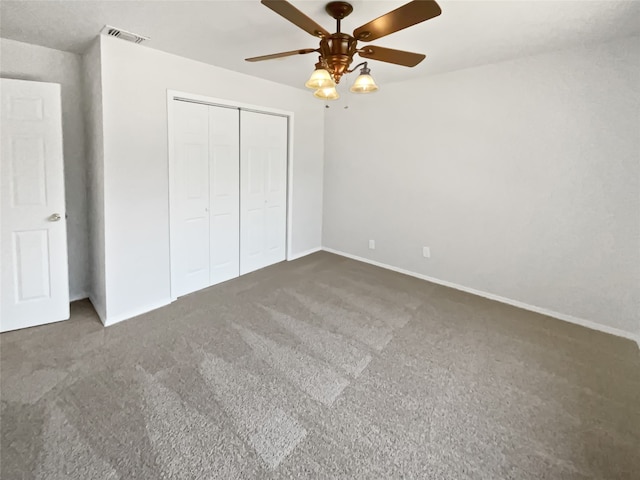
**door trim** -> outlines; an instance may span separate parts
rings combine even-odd
[[[171,301],[177,300],[176,289],[173,272],[176,271],[174,255],[172,253],[172,248],[176,243],[176,235],[171,219],[176,217],[174,209],[175,188],[173,184],[175,163],[174,152],[174,101],[181,101],[197,103],[206,105],[287,117],[287,169],[286,232],[286,260],[291,260],[295,257],[292,252],[292,214],[294,147],[293,141],[294,125],[294,112],[249,104],[232,100],[222,99],[170,89],[167,89],[168,150],[169,217],[170,267],[170,293]]]

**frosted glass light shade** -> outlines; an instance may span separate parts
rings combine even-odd
[[[305,87],[312,89],[319,89],[329,87],[335,87],[335,83],[326,69],[321,68],[314,70],[309,79],[305,84]]]
[[[314,92],[314,96],[321,99],[326,100],[335,100],[339,98],[339,95],[334,85],[330,87],[320,88]]]
[[[371,93],[377,91],[378,87],[375,83],[374,79],[368,74],[360,74],[356,79],[351,87],[350,86],[350,91],[356,93]]]

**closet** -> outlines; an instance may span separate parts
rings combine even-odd
[[[172,295],[178,297],[236,277],[284,260],[286,256],[287,174],[288,118],[283,116],[175,99],[173,103],[171,186],[171,227]]]

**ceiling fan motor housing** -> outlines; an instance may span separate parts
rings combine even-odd
[[[334,81],[338,84],[342,75],[346,73],[350,64],[352,63],[354,54],[357,52],[357,40],[353,37],[344,33],[335,33],[329,37],[321,39],[320,46],[320,50],[321,56],[326,63],[329,71],[333,73]]]

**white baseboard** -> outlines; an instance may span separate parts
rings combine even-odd
[[[115,324],[135,317],[170,304],[172,299],[167,299],[154,304],[148,305],[144,307],[134,309],[126,313],[113,316],[108,316],[103,322],[105,327],[111,326]]]
[[[303,257],[320,251],[324,249],[321,247],[317,247],[299,253],[293,254],[286,260],[291,261],[292,261]]]
[[[323,247],[322,250],[358,261],[390,270],[441,285],[520,308],[545,315],[571,323],[583,326],[590,329],[599,331],[632,340],[636,342],[640,349],[640,336],[626,331],[600,324],[599,323],[539,307],[522,302],[457,284],[400,268],[380,262],[354,255],[327,247]]]

